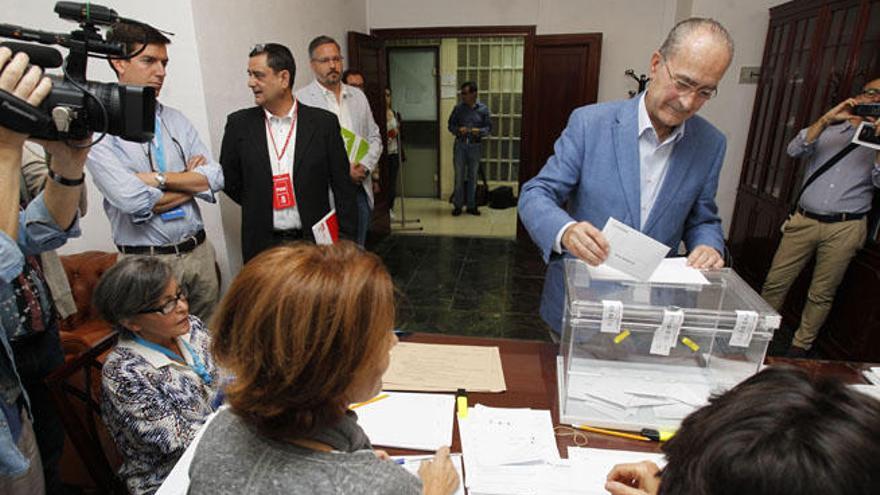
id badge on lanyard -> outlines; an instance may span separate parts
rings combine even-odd
[[[156,164],[158,169],[161,173],[165,173],[167,169],[164,142],[160,117],[157,114],[155,121],[155,132]],[[179,206],[164,212],[159,215],[163,221],[171,221],[181,219],[185,217],[185,213],[182,207]],[[149,145],[153,146],[153,142]]]
[[[296,204],[291,177],[288,173],[273,175],[273,208],[276,210],[281,210],[294,207]]]
[[[273,175],[273,208],[276,210],[282,210],[296,206],[296,201],[292,181],[291,174],[287,172],[283,172],[278,174]],[[281,165],[288,148],[295,127],[298,110],[296,99],[294,103],[291,122],[286,139],[280,152],[279,153],[268,118],[265,119],[267,130],[274,149],[279,171],[283,170]]]

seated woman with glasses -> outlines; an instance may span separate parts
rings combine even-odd
[[[206,418],[213,411],[212,403],[217,391],[218,371],[210,354],[210,337],[202,321],[190,314],[186,294],[173,275],[170,266],[155,257],[131,257],[122,259],[102,276],[94,292],[94,303],[103,318],[120,332],[119,342],[106,359],[102,372],[102,416],[123,458],[119,473],[131,494],[149,494],[157,490]]]
[[[221,410],[206,427],[190,466],[189,494],[257,494],[264,495],[298,493],[321,494],[452,494],[460,482],[444,446],[432,459],[422,464],[417,478],[373,448],[349,405],[372,398],[381,390],[383,374],[390,364],[390,351],[397,341],[393,332],[395,309],[392,279],[378,257],[345,240],[335,245],[290,244],[265,251],[246,264],[229,289],[216,314],[212,350],[219,363],[237,377],[225,390],[229,408]]]

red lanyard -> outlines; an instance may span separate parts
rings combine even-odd
[[[267,128],[279,165],[285,153],[291,138],[296,123],[298,110],[297,101],[294,100],[292,119],[286,140],[280,154],[279,154],[272,130],[269,123],[269,119],[264,116]]]

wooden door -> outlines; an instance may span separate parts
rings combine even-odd
[[[365,82],[364,91],[370,104],[374,119],[380,130],[383,137],[383,152],[379,162],[380,179],[379,184],[379,191],[374,194],[374,209],[370,229],[371,235],[378,236],[390,234],[390,223],[387,187],[388,182],[387,159],[384,149],[384,141],[386,125],[386,117],[384,91],[387,85],[387,74],[385,48],[383,40],[378,37],[356,32],[348,32],[348,68],[356,69],[363,73]]]
[[[566,125],[570,114],[574,109],[597,101],[600,54],[602,37],[601,33],[585,34],[535,35],[526,36],[523,90],[523,119],[521,157],[519,172],[519,182],[520,186],[538,173],[553,152],[553,145]],[[527,240],[528,236],[520,222],[516,233],[519,240]]]

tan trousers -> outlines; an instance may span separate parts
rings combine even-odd
[[[857,220],[833,223],[823,223],[797,213],[784,227],[782,240],[775,254],[761,296],[773,307],[779,311],[792,283],[815,253],[816,262],[808,292],[807,300],[792,345],[808,350],[816,338],[831,308],[838,287],[852,258],[865,241],[867,233],[867,218]]]
[[[174,275],[180,285],[185,288],[188,294],[189,312],[207,323],[219,299],[219,281],[215,269],[215,252],[211,242],[207,240],[190,252],[179,256],[175,254],[154,255],[170,265]],[[144,255],[120,254],[120,258],[135,256],[150,256]]]
[[[23,409],[21,414],[22,430],[18,443],[18,447],[23,456],[29,460],[30,465],[24,473],[16,477],[8,477],[0,476],[0,493],[7,495],[43,495],[45,492],[43,472],[40,455],[31,420]]]

